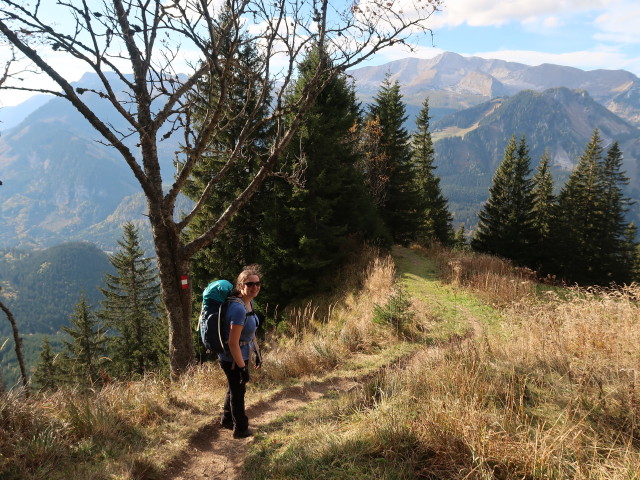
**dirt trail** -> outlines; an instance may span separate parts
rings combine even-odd
[[[213,419],[211,423],[202,428],[192,439],[188,447],[177,460],[170,465],[163,476],[164,480],[182,480],[241,479],[246,451],[253,438],[241,439],[233,439],[231,431],[220,428],[217,424],[217,419]],[[286,413],[294,411],[313,401],[321,398],[330,392],[347,392],[358,386],[360,379],[336,378],[321,382],[315,382],[284,390],[268,400],[262,401],[247,408],[251,428],[258,431]]]

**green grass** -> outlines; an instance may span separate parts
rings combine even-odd
[[[490,328],[499,324],[502,317],[502,313],[479,299],[477,296],[462,288],[444,283],[438,279],[438,274],[435,261],[407,248],[396,247],[393,252],[394,259],[399,277],[411,297],[419,303],[427,319],[431,320],[430,340],[443,341],[456,337],[462,337],[472,334],[474,327],[473,323],[481,323],[482,328]]]

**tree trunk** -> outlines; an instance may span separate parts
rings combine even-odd
[[[0,301],[0,309],[2,309],[6,315],[12,327],[15,345],[15,349],[18,360],[21,373],[22,382],[25,390],[25,395],[29,398],[30,392],[28,378],[23,357],[22,350],[22,340],[19,334],[17,325],[14,318],[12,314],[6,306]],[[0,381],[1,384],[1,378]]]
[[[189,277],[189,258],[184,255],[184,251],[178,235],[173,232],[164,222],[159,222],[156,215],[150,215],[154,238],[154,242],[158,263],[158,268],[163,299],[168,318],[169,336],[169,354],[171,374],[174,379],[185,371],[193,362],[195,358],[191,327],[191,287],[189,279],[185,289],[182,283],[182,277]]]

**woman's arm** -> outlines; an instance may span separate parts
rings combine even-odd
[[[234,360],[236,364],[239,368],[244,368],[245,364],[239,343],[240,343],[240,338],[244,325],[231,324],[230,327],[229,340],[228,344],[230,353]]]

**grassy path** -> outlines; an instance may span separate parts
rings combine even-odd
[[[412,300],[419,321],[430,325],[422,340],[414,343],[402,342],[371,352],[354,355],[338,368],[322,378],[314,378],[274,393],[247,406],[252,425],[260,433],[253,439],[233,440],[229,431],[219,429],[215,421],[204,427],[193,437],[187,450],[169,466],[162,480],[306,478],[374,478],[372,472],[385,467],[366,458],[346,465],[332,460],[332,448],[338,458],[350,454],[357,458],[363,450],[376,447],[367,445],[367,439],[350,441],[339,438],[346,435],[361,421],[360,408],[375,400],[377,386],[383,377],[412,361],[415,353],[436,345],[445,347],[453,340],[461,340],[480,335],[486,323],[496,321],[497,313],[470,294],[440,282],[437,278],[434,262],[411,249],[397,247],[392,251],[398,277]],[[343,448],[352,449],[351,453],[339,451]]]
[[[417,306],[417,310],[430,321],[431,327],[430,338],[434,341],[448,341],[454,338],[465,338],[471,335],[480,335],[484,329],[489,328],[500,319],[500,313],[480,300],[468,291],[442,282],[438,280],[434,261],[409,248],[394,247],[392,254],[395,262],[398,274],[409,295]]]

